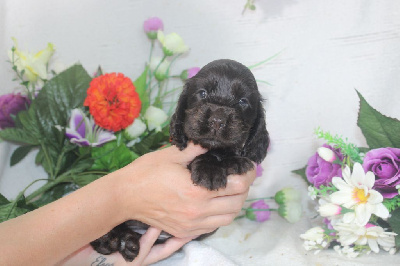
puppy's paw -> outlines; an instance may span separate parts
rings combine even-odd
[[[119,234],[113,230],[110,231],[110,232],[95,240],[90,243],[94,250],[101,254],[108,255],[117,251],[118,251],[120,243]]]
[[[216,158],[216,157],[206,153],[198,156],[190,163],[188,167],[191,172],[191,177],[194,184],[204,187],[210,190],[216,190],[226,187],[227,181],[227,174],[226,169],[222,166],[222,162]]]
[[[139,253],[140,247],[139,238],[140,240],[140,235],[134,232],[133,231],[134,235],[130,232],[125,232],[121,237],[121,244],[119,250],[120,254],[123,256],[126,261],[132,261],[136,258]]]
[[[141,235],[131,230],[128,226],[124,224],[124,223],[114,228],[108,233],[90,243],[94,250],[101,254],[107,255],[111,254],[115,252],[119,252],[123,256],[126,261],[133,261],[136,256],[138,255],[140,246],[139,241]]]
[[[238,174],[243,174],[254,168],[254,165],[250,159],[243,157],[230,157],[229,159],[225,159],[223,162],[223,166],[226,170],[227,171],[227,175]]]

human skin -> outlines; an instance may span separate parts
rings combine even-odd
[[[143,250],[133,265],[148,264],[168,256],[187,242],[199,235],[210,232],[221,226],[231,223],[241,209],[248,193],[249,187],[255,178],[255,169],[241,176],[237,175],[228,177],[227,188],[211,191],[193,184],[186,166],[194,157],[207,151],[196,145],[190,144],[182,152],[174,146],[144,155],[127,166],[103,177],[80,189],[54,202],[23,215],[0,224],[0,265],[54,265],[74,253],[83,255],[82,251],[92,252],[88,243],[110,231],[114,227],[127,220],[138,220],[150,225],[152,227],[142,240]],[[161,229],[175,236],[165,245],[151,248]]]

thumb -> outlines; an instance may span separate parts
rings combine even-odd
[[[176,150],[174,151],[175,159],[176,162],[179,163],[186,165],[190,163],[196,157],[207,152],[207,149],[204,148],[199,145],[196,145],[189,141],[187,146],[184,150],[180,151],[179,150],[178,148],[174,146]]]

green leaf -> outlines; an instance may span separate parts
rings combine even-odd
[[[23,129],[19,128],[6,128],[2,130],[0,130],[0,137],[5,140],[20,143],[24,143],[30,145],[39,145],[39,143],[37,139],[32,135],[28,132]],[[27,112],[25,111],[21,111],[20,113]]]
[[[149,93],[147,90],[147,80],[148,66],[146,66],[146,67],[142,74],[133,82],[135,86],[136,90],[137,94],[138,93],[141,100],[142,105],[141,109],[141,113],[144,114],[150,104],[150,98]]]
[[[2,205],[10,203],[7,198],[0,193],[0,205]]]
[[[95,160],[91,170],[104,170],[110,172],[117,170],[127,165],[140,156],[128,148],[124,144],[118,145],[117,141],[109,142],[101,147],[93,148],[92,151],[92,156]]]
[[[80,187],[82,187],[96,180],[101,177],[100,175],[90,174],[83,174],[85,175],[81,175],[73,176],[72,178],[75,183]]]
[[[358,119],[357,123],[366,139],[368,146],[372,149],[384,147],[391,147],[400,148],[400,121],[394,118],[386,117],[388,116],[383,115],[368,104],[361,94],[357,90],[357,93],[360,99],[360,107]]]
[[[26,155],[36,146],[20,146],[15,150],[11,156],[10,162],[10,166],[12,166],[16,164],[22,160],[22,159],[26,157]]]
[[[307,166],[306,166],[302,168],[297,170],[293,170],[292,172],[301,176],[303,180],[308,184],[306,185],[312,185],[308,180],[306,174],[306,170]]]
[[[64,196],[65,195],[74,191],[79,188],[74,184],[72,183],[60,183],[55,186],[49,190],[48,190],[42,194],[42,195],[39,199],[34,202],[35,207],[40,207],[52,202]]]
[[[396,248],[400,248],[400,208],[399,208],[391,212],[391,216],[387,221],[393,231],[393,232],[397,233],[396,240]]]
[[[140,155],[143,155],[149,152],[156,150],[161,147],[161,146],[169,143],[169,127],[165,127],[162,132],[153,132],[149,134],[149,135],[145,137],[138,143],[133,146],[133,150]]]
[[[29,211],[28,209],[21,208],[16,205],[15,202],[11,202],[11,203],[0,205],[0,223],[5,221],[19,216]]]
[[[16,120],[17,129],[20,136],[19,139],[23,142],[33,145],[40,145],[39,155],[36,158],[36,162],[41,163],[48,174],[57,175],[69,165],[72,159],[74,161],[73,151],[65,151],[66,139],[64,130],[59,130],[57,126],[66,127],[72,109],[82,107],[86,95],[86,91],[92,79],[81,65],[74,65],[45,83],[35,99],[30,106],[28,110],[18,113]]]

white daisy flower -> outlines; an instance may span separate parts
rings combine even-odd
[[[368,224],[364,226],[360,226],[354,223],[349,224],[341,223],[334,226],[334,229],[338,231],[338,234],[340,242],[343,246],[349,246],[353,244],[358,245],[368,245],[373,252],[378,253],[379,251],[379,246],[388,251],[395,247],[395,238],[396,233],[390,232],[385,232],[383,228],[372,224]]]
[[[330,195],[330,199],[332,203],[343,206],[343,207],[354,210],[353,212],[346,213],[344,218],[345,222],[350,222],[354,219],[357,224],[361,226],[367,224],[372,214],[373,214],[384,219],[389,217],[389,210],[382,204],[383,196],[378,192],[372,188],[375,181],[375,175],[370,171],[365,173],[360,163],[355,163],[353,169],[353,173],[350,172],[350,169],[347,165],[343,171],[342,170],[343,179],[339,177],[333,177],[332,183],[339,191],[335,192]]]

